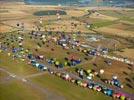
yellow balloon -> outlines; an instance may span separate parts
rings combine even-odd
[[[8,53],[8,57],[9,56],[12,54]]]
[[[25,59],[21,59],[21,61],[25,61]]]

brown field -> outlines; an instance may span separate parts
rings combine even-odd
[[[113,28],[120,29],[121,30],[134,32],[134,25],[133,24],[121,23],[116,23],[118,24],[114,24],[108,27]]]
[[[12,30],[12,27],[1,24],[0,25],[0,32],[8,32]]]
[[[105,20],[110,20],[111,21],[119,19],[118,18],[105,15],[101,14],[96,12],[97,13],[94,13],[89,17],[93,18]]]
[[[125,31],[120,29],[107,27],[104,27],[96,29],[98,31],[106,34],[113,35],[117,36],[116,35],[118,36],[125,37],[134,37],[134,32],[130,31],[126,31],[125,29]]]
[[[122,55],[123,57],[127,57],[133,59],[134,59],[134,49],[124,49],[123,52],[116,52],[117,55]]]
[[[96,8],[92,7],[74,8],[72,8],[68,9],[67,7],[63,8],[65,7],[47,6],[41,6],[35,5],[37,6],[31,5],[26,5],[22,3],[17,3],[17,6],[16,4],[8,3],[3,3],[1,6],[1,14],[0,12],[1,17],[0,22],[12,26],[16,26],[17,21],[18,22],[24,22],[28,30],[30,30],[35,26],[35,22],[38,22],[38,19],[39,17],[33,15],[34,12],[44,10],[62,10],[64,9],[67,13],[67,15],[65,16],[61,16],[62,19],[64,19],[59,22],[60,25],[58,27],[54,24],[52,25],[48,25],[45,27],[55,28],[54,32],[55,31],[65,31],[69,32],[72,31],[76,32],[77,31],[88,32],[92,32],[85,27],[85,23],[77,21],[71,19],[72,15],[74,17],[81,17],[87,14],[87,9],[107,10],[123,10],[123,8],[110,8],[102,7]],[[133,33],[128,31],[125,31],[121,29],[111,28],[112,29],[106,27],[97,29],[95,30],[102,32],[109,34],[124,36],[132,36],[133,38]],[[90,18],[91,20],[86,19],[87,23],[88,21],[93,22],[97,20],[109,20],[111,21],[116,20],[119,18],[108,16],[109,15],[104,15],[99,13],[95,13],[90,16]],[[69,24],[70,26],[70,19],[74,22],[82,24],[75,28],[70,29]],[[44,22],[45,21],[50,20],[55,20],[58,18],[55,16],[47,16],[43,17]],[[0,30],[2,31],[8,31],[9,27],[8,29],[5,25],[5,27]],[[130,9],[124,9],[127,10],[132,10]],[[67,21],[64,21],[65,20]],[[116,25],[115,26],[116,28]],[[62,27],[64,28],[61,28]],[[4,29],[5,28],[7,29]]]

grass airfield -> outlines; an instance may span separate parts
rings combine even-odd
[[[79,41],[85,45],[89,45],[97,49],[100,44],[102,48],[103,47],[110,49],[109,55],[120,57],[126,57],[132,61],[134,61],[134,16],[134,9],[122,8],[111,8],[101,7],[97,8],[77,7],[66,7],[30,5],[26,5],[22,3],[2,3],[0,10],[0,42],[8,47],[10,51],[4,51],[0,52],[0,99],[3,100],[11,99],[16,100],[26,100],[24,99],[33,100],[89,100],[90,97],[93,100],[112,100],[113,98],[105,95],[99,92],[87,89],[65,81],[56,76],[51,75],[47,72],[43,72],[35,68],[28,64],[28,60],[22,61],[22,59],[12,59],[12,55],[11,48],[14,46],[19,48],[18,42],[16,38],[20,36],[24,38],[23,44],[23,48],[29,49],[29,51],[36,55],[43,55],[46,59],[55,58],[61,62],[65,61],[64,57],[69,57],[72,53],[82,60],[82,63],[73,67],[66,66],[62,69],[77,75],[75,69],[77,68],[92,69],[96,71],[104,68],[105,72],[100,78],[96,77],[93,79],[96,81],[111,87],[109,84],[105,84],[101,79],[110,79],[113,75],[117,75],[119,80],[123,83],[124,87],[122,90],[130,94],[134,94],[134,65],[131,66],[122,62],[112,60],[112,65],[108,66],[104,61],[108,59],[101,57],[96,57],[94,60],[94,57],[87,56],[82,52],[76,50],[79,48],[74,49],[70,48],[70,49],[65,50],[55,43],[52,39],[54,37],[58,37],[60,36],[54,33],[58,32],[64,32],[64,34],[68,34],[73,37],[73,33],[81,32],[81,34],[76,37]],[[31,37],[30,31],[35,30],[35,28],[39,23],[40,16],[35,16],[33,13],[45,10],[61,10],[65,11],[68,15],[63,15],[59,21],[56,15],[52,16],[50,15],[42,16],[41,31],[45,34],[50,31],[52,32],[52,35],[48,35],[46,39],[50,42],[43,43],[39,36],[38,38]],[[96,35],[98,36],[102,35],[104,39],[100,39],[98,42],[87,41],[87,37],[92,35]],[[18,32],[19,28],[15,25],[19,22],[24,23],[25,31],[21,33]],[[91,28],[87,27],[87,23],[92,25]],[[44,63],[47,65],[45,59],[40,63]],[[95,8],[95,13],[91,12]],[[97,66],[93,66],[95,62]],[[24,81],[28,79],[28,83]],[[55,68],[54,64],[52,67]],[[72,25],[72,23],[77,25]],[[116,47],[113,45],[116,44]],[[11,54],[9,57],[9,53]],[[116,86],[112,86],[114,88]]]

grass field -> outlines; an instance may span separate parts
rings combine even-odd
[[[134,16],[133,18],[134,15],[133,10],[129,10],[131,11],[99,11],[99,13],[104,14],[110,16],[112,16],[120,19],[121,20],[122,20],[134,23]]]
[[[68,100],[89,100],[89,97],[92,100],[111,100],[111,98],[103,95],[104,94],[98,93],[92,90],[84,89],[83,88],[70,83],[63,80],[57,77],[48,75],[42,75],[44,76],[37,77],[32,79],[32,81],[36,82],[37,83],[43,87],[50,89],[53,91],[55,91],[55,92],[60,94],[66,97],[67,99]]]
[[[42,100],[40,99],[45,100],[45,94],[44,94],[41,92],[37,90],[32,88],[21,82],[13,80],[14,81],[10,81],[6,83],[3,83],[5,84],[0,83],[0,99],[3,100],[12,100],[10,99],[15,100]]]
[[[102,10],[98,12],[109,16],[118,17],[116,18],[121,18],[125,16],[126,17],[133,17],[134,15],[133,10],[125,11],[121,10],[119,11],[114,10],[110,10],[104,11],[106,10]]]
[[[9,71],[10,71],[15,74],[23,76],[26,75],[33,74],[38,72],[37,69],[36,69],[29,65],[27,63],[20,60],[13,60],[11,56],[10,58],[7,54],[3,53],[0,53],[0,67],[8,70]],[[9,62],[11,63],[8,63]]]
[[[106,26],[107,27],[113,24],[117,23],[117,20],[113,21],[109,21],[97,22],[93,24],[91,28],[96,28],[105,27]]]

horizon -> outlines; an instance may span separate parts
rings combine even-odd
[[[0,0],[0,1],[5,2],[24,2],[25,4],[36,5],[66,5],[75,6],[73,5],[82,6],[109,6],[124,7],[132,7],[133,9],[134,5],[134,1],[132,0],[53,0],[55,1],[51,0]]]

